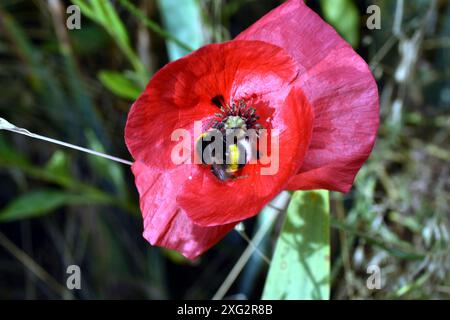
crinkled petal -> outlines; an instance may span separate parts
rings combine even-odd
[[[178,144],[177,140],[172,141],[172,134],[176,129],[187,128],[194,142],[194,121],[203,119],[205,124],[220,110],[211,100],[218,96],[222,96],[227,103],[243,98],[248,98],[252,95],[262,96],[279,92],[280,99],[284,99],[287,93],[288,86],[297,76],[297,66],[290,56],[281,48],[259,41],[232,41],[228,43],[208,45],[174,62],[170,63],[155,74],[142,94],[133,105],[129,113],[125,131],[125,137],[126,143],[134,159],[156,166],[167,169],[173,166],[171,155],[173,148]]]
[[[127,145],[135,160],[161,173],[166,184],[160,186],[168,191],[163,195],[172,198],[166,201],[158,193],[155,202],[169,201],[173,207],[165,213],[158,204],[147,204],[145,210],[152,218],[153,228],[167,224],[178,208],[195,223],[202,226],[211,226],[232,224],[254,215],[278,193],[285,187],[289,180],[299,169],[309,144],[312,130],[312,110],[300,89],[291,90],[298,73],[296,64],[282,48],[259,41],[233,41],[228,43],[207,46],[165,67],[154,76],[144,92],[134,104],[128,118],[125,137]],[[183,128],[189,131],[192,151],[194,142],[200,133],[194,133],[194,121],[207,119],[219,111],[212,101],[215,96],[221,96],[229,103],[244,99],[255,108],[261,123],[270,132],[280,137],[279,157],[264,165],[256,164],[246,164],[240,178],[235,180],[219,181],[212,173],[208,166],[187,162],[175,165],[170,155],[179,142],[172,141],[171,134],[177,129]],[[147,200],[156,197],[150,191]],[[136,184],[145,184],[139,180]]]
[[[187,179],[185,170],[180,166],[175,168],[170,171],[150,167],[140,161],[134,163],[132,169],[135,176],[136,183],[140,196],[140,206],[144,221],[144,231],[143,235],[151,244],[164,247],[178,251],[186,257],[190,259],[194,259],[219,241],[234,227],[236,223],[229,224],[213,227],[203,227],[195,224],[189,219],[184,211],[177,206],[176,200],[174,195],[180,187],[183,179]]]
[[[358,171],[369,155],[374,145],[379,123],[379,110],[378,93],[376,83],[366,63],[334,30],[300,0],[288,0],[286,3],[273,10],[237,37],[238,40],[261,40],[282,47],[296,60],[299,70],[299,76],[296,81],[296,85],[303,89],[307,98],[314,110],[315,119],[312,140],[303,165],[296,176],[292,178],[288,186],[289,189],[313,189],[322,188],[345,192],[349,190]]]

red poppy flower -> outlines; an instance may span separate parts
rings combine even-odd
[[[144,237],[152,244],[177,250],[189,258],[195,258],[217,242],[239,222],[256,214],[277,194],[284,189],[327,189],[345,192],[349,190],[356,174],[372,150],[378,126],[378,98],[376,84],[367,65],[339,35],[300,0],[290,0],[265,16],[233,40],[222,44],[208,45],[166,66],[156,73],[130,110],[125,133],[126,144],[135,160],[132,168],[140,196],[140,204],[144,219]],[[183,164],[175,164],[171,158],[179,141],[173,141],[173,131],[184,128],[194,138],[185,150],[189,156],[199,143],[194,122],[203,121],[202,133],[226,127],[231,120],[240,122],[247,128],[265,128],[270,135],[275,132],[278,139],[278,169],[275,175],[261,175],[261,169],[268,166],[260,163],[247,163],[240,167],[237,177],[206,164],[191,164],[192,157],[185,157]]]

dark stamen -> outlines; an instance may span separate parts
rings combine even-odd
[[[214,114],[216,121],[211,122],[212,124],[211,128],[217,129],[221,131],[227,128],[226,124],[230,117],[237,117],[241,118],[244,122],[247,129],[262,129],[262,126],[257,121],[261,118],[256,114],[256,110],[253,106],[248,106],[246,102],[242,99],[235,103],[227,103],[223,100],[223,96],[218,95],[211,99],[212,102],[218,106],[220,105],[219,110],[220,108],[221,113]]]
[[[225,104],[225,100],[223,96],[221,95],[217,95],[211,99],[211,102],[219,108],[222,108]]]

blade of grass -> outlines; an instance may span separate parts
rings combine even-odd
[[[72,101],[76,111],[75,115],[78,119],[75,122],[82,124],[83,131],[94,131],[103,144],[107,144],[107,140],[103,132],[105,131],[101,122],[98,112],[84,83],[80,69],[78,67],[76,58],[72,51],[68,31],[65,25],[65,14],[62,2],[55,0],[48,0],[48,8],[52,18],[58,41],[60,54],[63,58],[63,72],[68,85],[68,91],[67,95],[71,97],[70,101]]]
[[[148,80],[147,71],[132,48],[129,41],[129,37],[126,29],[113,6],[108,1],[98,0],[93,0],[89,1],[83,0],[72,0],[72,3],[79,6],[82,14],[86,15],[89,18],[103,27],[103,28],[111,37],[116,43],[135,70],[140,77],[143,84]]]
[[[131,80],[121,73],[113,71],[103,70],[98,73],[98,77],[102,84],[112,92],[118,96],[127,99],[131,100],[135,100],[140,94],[141,90],[138,86],[134,84],[132,80]]]
[[[88,194],[76,194],[65,191],[48,189],[43,189],[39,190],[34,190],[17,197],[13,200],[4,208],[0,212],[0,222],[8,222],[17,220],[33,218],[52,213],[57,209],[64,206],[104,204],[106,199],[99,199]]]
[[[120,4],[133,15],[142,21],[149,29],[157,34],[163,38],[173,43],[190,52],[194,49],[189,45],[179,39],[169,32],[164,29],[155,22],[147,17],[146,15],[129,1],[127,0],[119,0]]]
[[[383,241],[375,238],[371,236],[357,230],[336,219],[331,219],[331,226],[336,229],[345,231],[346,232],[357,236],[365,240],[372,245],[381,249],[398,258],[409,260],[423,260],[426,256],[426,254],[417,252],[409,251],[405,249],[394,246]]]
[[[201,10],[198,1],[194,0],[185,0],[181,2],[177,0],[159,0],[157,1],[165,28],[173,35],[180,39],[185,43],[189,43],[189,49],[168,39],[167,46],[170,60],[177,60],[190,52],[204,45],[204,40],[201,20]]]
[[[0,231],[0,245],[13,255],[19,261],[38,278],[41,280],[56,293],[60,296],[66,299],[70,299],[73,298],[71,293],[64,287],[53,277],[43,268],[38,264],[26,253],[18,247],[12,242]]]
[[[263,292],[262,299],[329,299],[330,293],[330,239],[329,216],[329,191],[296,191],[293,195],[287,211],[287,215],[277,242]]]
[[[276,218],[280,212],[283,212],[289,200],[290,196],[288,192],[282,192],[263,209],[265,215],[269,216],[264,223],[256,233],[252,240],[242,254],[220,287],[215,294],[212,299],[217,300],[223,299],[226,294],[244,267],[258,247],[258,246],[264,237],[271,229]]]
[[[21,170],[27,175],[33,178],[56,184],[68,190],[89,195],[90,196],[100,200],[105,203],[115,205],[134,215],[139,215],[139,210],[133,202],[123,200],[115,195],[107,193],[95,187],[84,183],[69,174],[63,174],[61,171],[55,172],[47,167],[35,166],[30,163],[25,157],[9,147],[0,136],[0,168],[12,168]]]

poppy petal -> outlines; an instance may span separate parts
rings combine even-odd
[[[215,96],[222,96],[227,103],[231,103],[233,99],[244,98],[252,94],[262,96],[275,93],[286,88],[296,77],[298,73],[296,64],[284,50],[276,46],[259,41],[231,41],[221,44],[215,44],[206,46],[178,60],[167,65],[155,74],[142,94],[133,105],[129,113],[125,131],[125,138],[127,146],[134,159],[143,161],[147,164],[167,169],[173,167],[171,156],[172,151],[178,142],[172,140],[172,134],[177,129],[187,129],[194,137],[194,120],[206,120],[214,116],[220,110],[212,101]],[[283,97],[287,93],[279,93]]]
[[[207,119],[219,111],[212,101],[219,94],[228,102],[242,98],[248,98],[256,100],[258,110],[263,111],[264,121],[276,112],[271,107],[279,106],[285,99],[298,72],[295,62],[283,49],[260,41],[235,41],[218,45],[209,45],[179,60],[169,64],[158,72],[152,79],[144,92],[134,104],[129,114],[125,134],[126,143],[132,155],[136,161],[133,168],[140,197],[141,208],[144,218],[144,236],[150,243],[178,250],[187,257],[192,258],[209,248],[227,233],[240,220],[235,217],[228,217],[229,221],[221,221],[220,226],[201,226],[192,221],[186,211],[177,201],[184,192],[184,185],[198,175],[206,174],[213,176],[210,171],[195,164],[174,164],[171,158],[171,154],[176,142],[170,138],[175,129],[186,128],[194,139],[193,121]],[[300,138],[292,139],[292,161],[288,161],[289,173],[282,178],[282,183],[286,184],[289,176],[297,171],[302,157],[294,157],[298,154]],[[298,134],[304,144],[309,144],[312,117],[310,106],[304,106],[310,111],[305,113],[306,125],[303,131],[310,134]],[[196,197],[203,195],[205,199],[209,198],[207,189],[197,183],[194,187]],[[216,210],[229,200],[222,198],[216,205]],[[207,214],[206,206],[201,205],[195,209]],[[300,91],[295,101],[306,101]],[[290,121],[297,123],[296,116],[291,119],[286,116],[285,122]],[[250,199],[255,208],[264,205]],[[277,194],[273,190],[269,189],[263,192]],[[288,123],[279,123],[290,128]]]
[[[194,259],[222,239],[237,224],[235,223],[213,227],[204,227],[194,224],[187,216],[183,210],[177,207],[176,200],[172,193],[180,186],[180,181],[187,178],[184,174],[181,166],[169,171],[150,167],[140,161],[133,163],[132,169],[136,179],[136,183],[140,196],[140,202],[141,210],[144,220],[144,228],[143,237],[153,245],[157,245],[178,251],[186,257],[190,259]]]
[[[358,171],[369,155],[374,145],[379,123],[379,106],[377,85],[365,61],[337,34],[335,30],[321,19],[318,15],[308,8],[302,0],[288,0],[287,2],[270,12],[238,36],[236,40],[261,40],[282,47],[296,60],[299,70],[299,76],[296,81],[296,85],[302,88],[314,111],[315,116],[313,134],[310,148],[298,173],[289,183],[288,188],[292,190],[299,189],[315,189],[322,188],[345,192],[349,190]]]
[[[286,187],[289,178],[297,172],[307,151],[312,133],[313,117],[312,109],[300,89],[293,89],[285,100],[279,101],[272,99],[273,106],[276,110],[272,118],[273,127],[279,129],[279,157],[273,159],[277,164],[277,170],[269,174],[261,174],[261,164],[247,164],[242,174],[245,178],[221,182],[208,171],[196,165],[192,168],[195,172],[183,185],[183,191],[178,195],[177,202],[191,220],[202,226],[213,226],[240,221],[255,215],[273,198]]]

